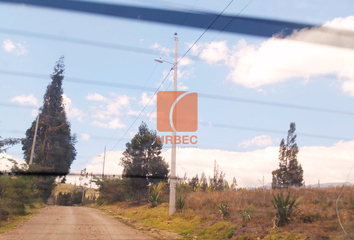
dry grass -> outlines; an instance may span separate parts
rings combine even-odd
[[[200,239],[225,239],[229,238],[234,239],[344,239],[345,236],[338,222],[335,206],[335,201],[343,188],[339,187],[321,189],[315,188],[291,189],[292,196],[297,197],[303,196],[298,206],[301,210],[289,224],[283,227],[273,229],[273,220],[275,215],[275,211],[272,205],[272,194],[280,193],[280,190],[244,190],[204,193],[206,192],[192,192],[183,194],[186,198],[185,210],[181,213],[177,213],[172,217],[168,215],[168,206],[166,203],[154,208],[149,208],[148,205],[140,206],[134,206],[121,203],[115,207],[105,206],[106,210],[111,209],[115,209],[115,213],[122,217],[132,219],[146,227],[150,226],[159,229],[163,229],[176,232],[188,239],[196,236]],[[339,213],[344,227],[348,233],[354,233],[354,187],[346,187],[338,204]],[[218,205],[228,203],[230,208],[230,215],[226,218],[222,220],[219,212]],[[252,203],[251,221],[244,221],[238,211],[247,209]]]

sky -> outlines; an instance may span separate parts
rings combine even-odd
[[[320,39],[324,42],[340,41],[345,45],[354,30],[353,1],[304,1],[259,0],[247,1],[233,1],[224,14],[236,15],[246,6],[239,16],[246,16],[313,24],[348,31],[348,38],[333,38],[311,30],[295,33],[286,39],[264,38],[208,30],[178,65],[178,90],[198,93],[198,130],[193,134],[199,136],[196,148],[177,148],[177,175],[190,177],[203,172],[212,176],[215,159],[230,183],[235,176],[239,186],[261,186],[260,179],[264,178],[266,183],[271,183],[271,172],[279,166],[278,153],[280,140],[286,137],[291,121],[296,123],[297,143],[300,149],[298,159],[304,170],[305,184],[354,181],[354,174],[349,174],[354,163],[354,71],[352,65],[354,58],[354,48],[335,47],[319,44],[312,44],[300,41],[306,39]],[[64,54],[66,70],[63,85],[65,107],[72,132],[77,134],[77,156],[71,168],[71,173],[78,173],[85,168],[90,173],[101,173],[105,145],[107,150],[105,174],[121,174],[122,168],[119,163],[126,144],[136,133],[141,122],[145,121],[150,129],[156,130],[156,98],[154,93],[169,72],[171,65],[167,63],[156,63],[154,57],[173,62],[174,46],[174,33],[178,32],[178,53],[181,57],[205,30],[153,23],[20,5],[1,4],[0,11],[0,137],[22,138],[30,126],[43,102],[43,97],[56,61]],[[155,0],[143,1],[112,1],[105,2],[190,11],[205,11],[219,14],[229,2],[224,0],[170,1]],[[16,145],[8,150],[5,156],[23,162],[22,145]],[[172,90],[172,73],[159,90]],[[165,146],[162,155],[170,163],[171,153],[169,146]],[[0,169],[6,169],[11,165],[3,158],[0,162]],[[243,101],[229,101],[228,96]],[[112,46],[128,46],[123,50]],[[136,88],[124,88],[133,84]],[[217,95],[213,99],[206,95]],[[89,45],[87,40],[97,44]]]

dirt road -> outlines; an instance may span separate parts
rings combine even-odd
[[[21,226],[2,235],[0,235],[0,239],[8,240],[13,239],[20,240],[24,239],[29,240],[61,240],[63,239],[68,240],[81,239],[79,240],[98,239],[132,239],[137,240],[141,239],[152,240],[153,238],[139,231],[127,226],[110,216],[103,213],[96,209],[83,207],[75,207],[53,206],[43,210],[36,216],[32,218]]]

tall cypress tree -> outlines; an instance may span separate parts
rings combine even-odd
[[[64,78],[65,64],[63,55],[56,64],[54,68],[54,72],[51,76],[52,82],[48,85],[47,90],[44,96],[43,106],[40,110],[39,118],[39,122],[33,158],[33,163],[43,167],[50,168],[52,172],[58,175],[64,175],[69,173],[70,167],[76,156],[76,151],[75,147],[76,139],[76,135],[71,135],[70,123],[67,120],[63,102],[63,96],[62,82]],[[22,141],[25,161],[29,163],[35,128],[36,120],[34,120],[31,126],[26,133],[26,138]]]
[[[282,138],[279,149],[279,169],[274,170],[272,173],[273,178],[272,185],[273,188],[286,188],[290,186],[301,187],[303,184],[303,170],[301,164],[298,163],[297,156],[299,149],[297,145],[296,140],[297,135],[295,134],[296,128],[295,123],[291,122],[290,127],[286,141]]]

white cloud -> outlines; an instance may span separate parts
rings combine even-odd
[[[92,101],[100,102],[100,105],[90,106],[93,110],[91,115],[93,118],[100,119],[100,121],[95,120],[91,122],[91,125],[97,126],[100,128],[116,129],[125,128],[126,126],[122,124],[119,117],[122,116],[132,116],[136,115],[136,112],[130,109],[130,100],[135,98],[128,97],[127,95],[119,95],[114,93],[110,93],[111,97],[109,98],[103,96],[95,93],[96,94],[90,94],[86,96],[86,99]]]
[[[87,100],[92,101],[107,101],[107,99],[103,96],[97,93],[89,93],[86,97]]]
[[[5,39],[7,40],[4,40],[2,45],[3,49],[5,52],[14,53],[17,55],[27,55],[28,51],[23,44],[19,43],[15,43],[11,40],[9,39]]]
[[[91,124],[95,126],[98,126],[100,128],[117,129],[125,128],[127,126],[123,124],[122,124],[119,119],[120,118],[116,118],[112,120],[108,123],[105,123],[97,121],[93,121]]]
[[[154,44],[149,47],[156,50],[157,50],[160,55],[169,56],[170,56],[171,50],[167,48],[162,46],[156,42]]]
[[[151,101],[150,98],[151,100],[151,96],[148,96],[146,92],[143,92],[141,97],[141,101],[139,101],[139,104],[144,106],[148,104],[148,106],[150,106],[155,105],[156,101],[156,96],[155,94],[153,98],[152,99]]]
[[[193,62],[189,57],[185,57],[181,59],[180,58],[178,65],[178,67],[187,66],[187,65],[191,65]]]
[[[116,129],[125,128],[126,126],[120,122],[120,120],[116,118],[109,122],[108,127],[111,129]]]
[[[94,126],[98,126],[100,128],[108,128],[108,124],[103,123],[98,121],[93,121],[91,124]]]
[[[36,98],[33,94],[28,94],[30,95],[19,95],[14,97],[9,100],[12,102],[16,102],[20,104],[22,106],[28,106],[39,107],[39,103],[37,99]]]
[[[12,52],[14,51],[16,47],[14,43],[9,39],[5,40],[3,42],[2,48],[3,46],[4,51],[8,52]]]
[[[227,47],[226,41],[220,41],[212,42],[209,46],[205,43],[201,43],[192,48],[192,52],[197,53],[204,47],[207,46],[205,50],[200,54],[199,58],[210,64],[222,63],[230,67],[231,71],[228,76],[231,81],[249,88],[254,88],[259,90],[261,86],[283,82],[295,78],[301,78],[307,82],[309,78],[330,75],[336,75],[341,84],[341,90],[344,92],[354,96],[354,68],[351,66],[354,61],[354,43],[350,34],[335,35],[332,31],[326,31],[327,28],[350,30],[354,31],[354,16],[350,16],[346,18],[337,18],[324,24],[323,27],[308,30],[306,29],[295,32],[285,39],[281,39],[274,37],[267,40],[259,45],[254,45],[248,44],[245,40],[241,40],[231,48]],[[339,48],[334,46],[349,47],[347,48]],[[311,44],[313,43],[324,43],[322,44]]]
[[[126,95],[122,95],[112,94],[113,98],[109,100],[111,101],[110,102],[107,107],[107,111],[113,113],[119,112],[123,107],[125,107],[129,106],[129,100],[130,98]]]
[[[63,102],[65,110],[66,114],[67,112],[68,117],[78,117],[78,120],[81,121],[82,121],[82,117],[84,114],[85,113],[81,110],[73,106],[72,100],[64,94],[63,95]]]
[[[123,167],[119,165],[120,161],[120,158],[124,156],[122,155],[123,151],[113,151],[111,152],[107,152],[106,154],[105,167],[105,174],[114,175],[121,175],[122,173]],[[91,163],[87,164],[86,166],[87,172],[97,174],[102,174],[103,164],[103,154],[105,153],[100,153],[102,154],[97,155],[91,159]]]
[[[84,133],[80,135],[80,138],[83,140],[89,140],[90,139],[90,135],[86,133]]]
[[[192,53],[197,54],[201,51],[202,51],[199,56],[200,58],[210,64],[223,63],[229,59],[230,51],[228,48],[226,41],[215,41],[210,43],[202,43],[194,45],[192,49]]]
[[[177,70],[177,75],[178,81],[177,86],[178,90],[183,91],[185,91],[189,89],[187,85],[186,87],[184,84],[185,81],[183,80],[188,80],[192,77],[193,71],[195,69],[191,69],[182,71],[181,70],[179,67]],[[173,70],[169,75],[167,79],[172,82],[172,83],[168,85],[166,84],[164,85],[169,86],[170,86],[168,90],[173,90],[174,72],[173,74]],[[169,70],[164,70],[162,73],[162,79],[165,79],[166,75],[168,74]]]
[[[28,51],[23,44],[18,43],[17,45],[16,54],[19,55],[27,55]]]
[[[0,154],[0,171],[10,171],[13,166],[13,164],[12,162],[7,159],[10,159],[15,160],[19,165],[24,164],[25,164],[25,161],[23,159],[17,158],[13,156],[3,152],[1,153]]]
[[[199,178],[203,170],[207,175],[212,176],[213,172],[214,160],[219,164],[219,170],[226,173],[226,178],[230,183],[235,176],[240,187],[248,187],[260,186],[258,180],[264,176],[266,184],[271,182],[271,172],[277,168],[279,163],[278,156],[279,147],[268,147],[260,150],[241,152],[235,152],[212,149],[182,148],[177,149],[177,173],[181,178],[187,171],[187,176],[191,177],[198,174]],[[307,185],[317,183],[318,178],[323,183],[340,182],[344,182],[353,163],[354,153],[354,141],[347,142],[341,141],[330,147],[316,146],[301,147],[299,152],[298,159],[304,170],[304,178]],[[119,164],[119,160],[122,156],[122,151],[114,151],[107,155],[106,162],[106,173],[120,175],[123,169]],[[101,173],[102,167],[102,157],[97,156],[92,159],[91,163],[86,165],[87,169],[91,172]],[[168,163],[170,163],[171,149],[164,149],[162,155]],[[354,173],[349,177],[349,182],[354,182]]]
[[[246,148],[252,145],[260,146],[261,147],[270,146],[272,144],[272,140],[270,136],[268,135],[259,135],[261,136],[257,136],[250,140],[246,140],[239,144],[240,147]]]

